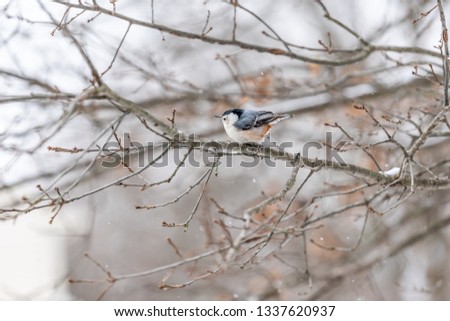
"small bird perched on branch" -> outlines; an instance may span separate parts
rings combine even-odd
[[[246,143],[250,142],[257,143],[262,143],[267,135],[268,135],[272,127],[280,121],[292,117],[290,114],[275,114],[269,111],[263,111],[244,109],[231,109],[226,111],[221,115],[215,117],[221,118],[226,132],[229,137],[235,141],[241,143]]]

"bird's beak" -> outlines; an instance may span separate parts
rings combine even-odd
[[[214,115],[215,118],[221,118],[223,116],[221,115]]]

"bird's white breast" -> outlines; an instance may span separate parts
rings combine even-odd
[[[231,139],[240,143],[244,143],[248,141],[246,138],[241,135],[242,131],[231,124],[225,124],[224,122],[224,127],[227,134]]]

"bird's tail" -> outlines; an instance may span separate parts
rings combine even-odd
[[[255,127],[259,127],[265,125],[265,124],[274,125],[280,121],[288,118],[292,117],[292,115],[286,114],[275,114],[271,112],[261,112],[259,114],[255,124],[254,125]]]
[[[275,125],[277,123],[282,120],[288,119],[294,116],[290,114],[275,114],[269,122],[271,125]]]
[[[288,119],[294,116],[291,114],[278,114],[276,115],[280,117],[280,120]]]

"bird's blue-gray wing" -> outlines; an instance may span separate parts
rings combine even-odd
[[[247,130],[253,127],[254,127],[256,121],[258,116],[258,112],[250,110],[244,110],[237,122],[233,125],[242,130]]]

